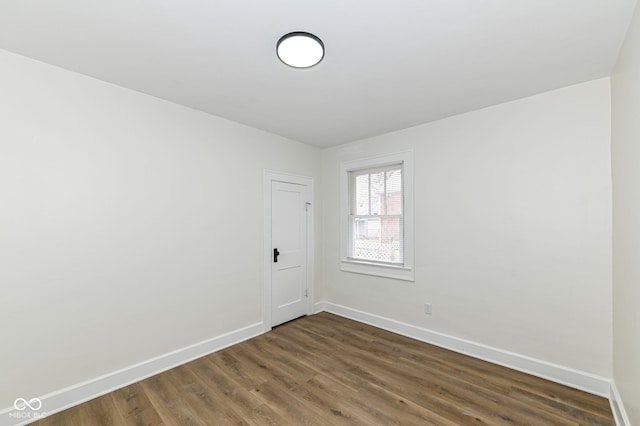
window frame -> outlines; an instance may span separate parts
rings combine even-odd
[[[344,271],[408,281],[415,281],[414,264],[414,175],[413,154],[412,150],[402,152],[343,162],[340,168],[340,203],[341,223],[340,256],[341,270]],[[403,251],[404,261],[402,265],[398,265],[382,262],[360,260],[349,257],[351,240],[350,235],[350,206],[352,191],[349,174],[356,171],[367,169],[382,168],[402,163],[403,183],[402,193],[403,199]]]

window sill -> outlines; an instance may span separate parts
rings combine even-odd
[[[394,279],[414,282],[415,281],[413,268],[381,264],[359,261],[342,259],[341,264],[341,269],[342,271],[389,278]]]

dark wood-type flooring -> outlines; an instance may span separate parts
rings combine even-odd
[[[607,400],[548,381],[443,349],[327,313],[322,313],[285,324],[268,333],[165,372],[39,421],[36,425],[217,425],[236,424],[261,425],[615,425]]]

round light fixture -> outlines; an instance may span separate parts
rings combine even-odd
[[[316,36],[306,32],[291,32],[281,37],[277,44],[277,54],[279,59],[285,64],[295,68],[309,68],[319,63],[324,58],[324,43]]]

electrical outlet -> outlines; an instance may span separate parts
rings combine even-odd
[[[424,313],[428,315],[432,315],[432,305],[429,303],[425,303],[424,306]]]

